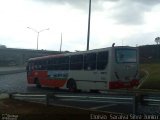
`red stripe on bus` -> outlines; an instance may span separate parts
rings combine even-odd
[[[67,80],[55,80],[51,79],[53,80],[42,80],[40,81],[41,85],[47,86],[50,87],[63,87],[65,84]]]
[[[129,82],[115,81],[109,82],[109,89],[114,89],[127,88],[133,88],[134,86],[138,86],[139,82],[139,80],[134,80],[136,79],[133,80]]]

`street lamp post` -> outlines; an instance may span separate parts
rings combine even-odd
[[[61,53],[62,45],[62,31],[61,34],[61,38],[60,47],[60,51]]]
[[[27,27],[27,28],[32,30],[33,31],[37,33],[37,49],[38,51],[38,47],[39,37],[39,33],[45,31],[45,30],[49,30],[49,28],[40,30],[39,31],[30,27]]]
[[[88,27],[87,40],[87,50],[89,50],[89,46],[90,34],[90,23],[91,11],[91,0],[89,0],[89,9],[88,22]]]

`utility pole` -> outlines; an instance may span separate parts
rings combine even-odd
[[[60,51],[61,53],[62,43],[62,31],[61,34],[61,38],[60,47]]]
[[[89,10],[88,23],[88,28],[87,41],[87,50],[89,50],[89,46],[90,34],[90,23],[91,11],[91,0],[89,0]]]

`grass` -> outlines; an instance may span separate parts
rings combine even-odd
[[[140,67],[140,76],[141,78],[145,78],[141,86],[140,85],[140,89],[149,89],[160,90],[160,64],[155,64],[151,63],[149,64],[141,64]],[[146,78],[144,77],[149,76]]]

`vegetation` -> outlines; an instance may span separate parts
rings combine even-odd
[[[149,89],[160,90],[160,64],[152,63],[148,64],[141,64],[140,67],[140,76],[142,80],[142,84],[140,85],[140,89]]]
[[[160,37],[156,37],[155,40],[156,43],[159,44],[160,44]]]

